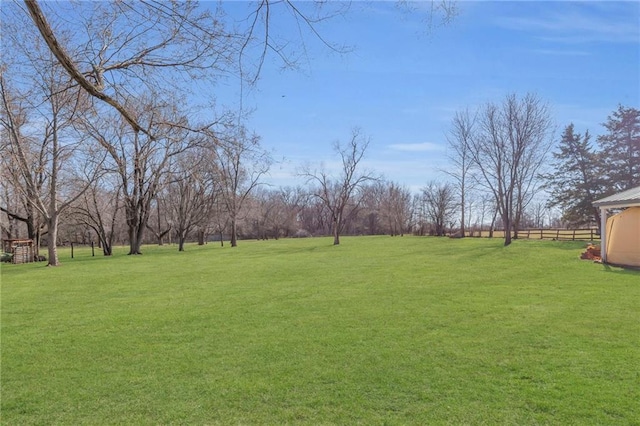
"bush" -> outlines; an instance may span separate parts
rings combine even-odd
[[[307,238],[312,236],[312,234],[308,231],[304,229],[298,229],[293,236],[295,238]]]

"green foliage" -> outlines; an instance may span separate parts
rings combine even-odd
[[[555,160],[552,165],[554,172],[545,175],[545,187],[550,190],[549,205],[561,207],[563,214],[563,218],[570,226],[579,227],[594,224],[600,225],[600,213],[591,203],[605,196],[640,185],[640,110],[620,105],[603,125],[608,132],[597,137],[598,147],[594,148],[590,141],[590,135],[588,131],[583,136],[575,132],[573,124],[567,125],[556,150],[553,154]]]
[[[590,135],[588,131],[583,136],[574,132],[574,125],[570,124],[565,129],[557,151],[553,153],[554,161],[552,165],[554,172],[545,176],[547,181],[546,186],[550,191],[549,206],[559,206],[563,212],[563,220],[567,221],[571,226],[580,227],[600,223],[599,210],[591,204],[603,195],[605,184],[603,177],[602,156],[596,152],[590,142]]]
[[[612,114],[604,125],[608,132],[598,137],[598,141],[602,148],[602,152],[606,166],[605,170],[609,185],[613,192],[626,190],[640,185],[640,110],[620,105]]]
[[[52,269],[36,264],[2,266],[2,424],[553,424],[635,424],[640,417],[640,311],[640,274],[578,260],[583,244],[518,240],[504,248],[500,240],[403,237],[348,237],[337,247],[327,238],[248,242],[232,250],[215,245],[186,247],[187,252],[176,252],[174,247],[145,247],[145,256],[125,256],[126,248],[115,248],[113,258],[91,256],[77,249],[73,260],[61,250],[62,267]]]

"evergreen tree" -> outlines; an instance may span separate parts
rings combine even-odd
[[[574,132],[574,124],[569,124],[565,129],[557,151],[552,154],[554,159],[553,166],[554,172],[545,176],[547,180],[545,187],[551,191],[549,205],[560,207],[563,213],[563,220],[567,222],[572,226],[578,226],[590,225],[595,222],[599,227],[600,223],[600,214],[598,209],[593,207],[592,202],[601,197],[605,189],[599,153],[595,151],[590,142],[590,135],[588,131],[583,136]]]
[[[640,185],[640,110],[631,107],[627,108],[620,105],[603,125],[609,132],[597,138],[602,150],[604,171],[607,179],[607,185],[611,192],[623,191]]]

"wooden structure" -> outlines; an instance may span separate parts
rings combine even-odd
[[[33,240],[29,239],[8,239],[3,241],[3,252],[12,254],[11,263],[17,264],[34,262],[35,258]]]
[[[592,204],[601,210],[601,246],[602,260],[606,263],[622,266],[640,267],[640,186],[638,186],[596,201]],[[608,209],[625,209],[613,216],[608,217]]]

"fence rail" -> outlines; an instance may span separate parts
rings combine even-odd
[[[571,241],[590,241],[599,240],[600,236],[598,230],[595,228],[577,229],[561,229],[557,228],[551,229],[539,229],[527,229],[519,230],[518,234],[518,238],[556,240]],[[469,233],[469,236],[482,237],[490,237],[490,231],[486,230]],[[504,231],[493,231],[493,238],[504,238]]]

